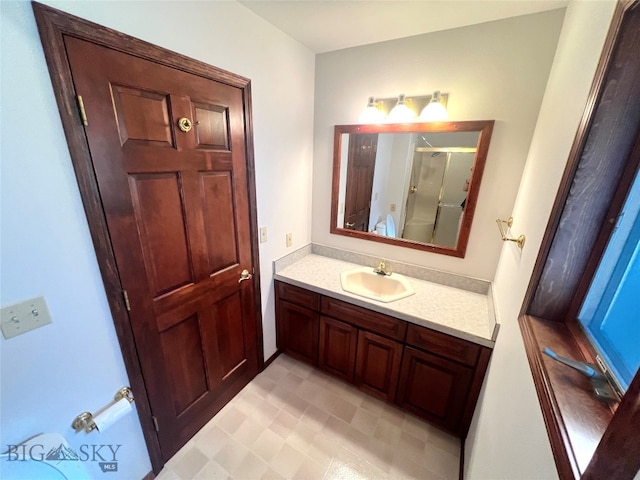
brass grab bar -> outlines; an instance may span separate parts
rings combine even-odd
[[[503,224],[506,224],[508,228],[511,228],[513,221],[513,217],[509,217],[509,219],[505,220],[497,219],[496,221],[503,241],[508,241],[515,242],[518,247],[522,250],[524,246],[526,237],[525,235],[521,235],[517,238],[512,238],[508,237],[505,231],[504,232]]]

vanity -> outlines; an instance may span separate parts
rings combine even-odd
[[[470,424],[498,330],[494,315],[489,283],[400,264],[392,266],[423,278],[402,275],[416,294],[387,303],[366,298],[343,290],[340,273],[376,264],[374,258],[356,255],[345,261],[343,252],[331,248],[309,246],[275,266],[277,344],[279,350],[354,385],[366,393],[414,414],[461,438],[465,438]]]

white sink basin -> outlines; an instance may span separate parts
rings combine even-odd
[[[341,284],[343,289],[348,292],[385,303],[392,302],[409,296],[415,293],[413,289],[405,277],[394,273],[389,276],[374,273],[372,267],[361,267],[341,273]]]

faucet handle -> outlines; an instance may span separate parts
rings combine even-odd
[[[386,264],[384,260],[381,260],[378,266],[379,267],[374,268],[374,273],[387,276],[391,275],[391,272],[386,268]]]

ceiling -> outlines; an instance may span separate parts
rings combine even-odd
[[[570,0],[356,0],[239,0],[242,4],[264,19],[303,44],[316,53],[320,53],[416,35],[566,7]]]

